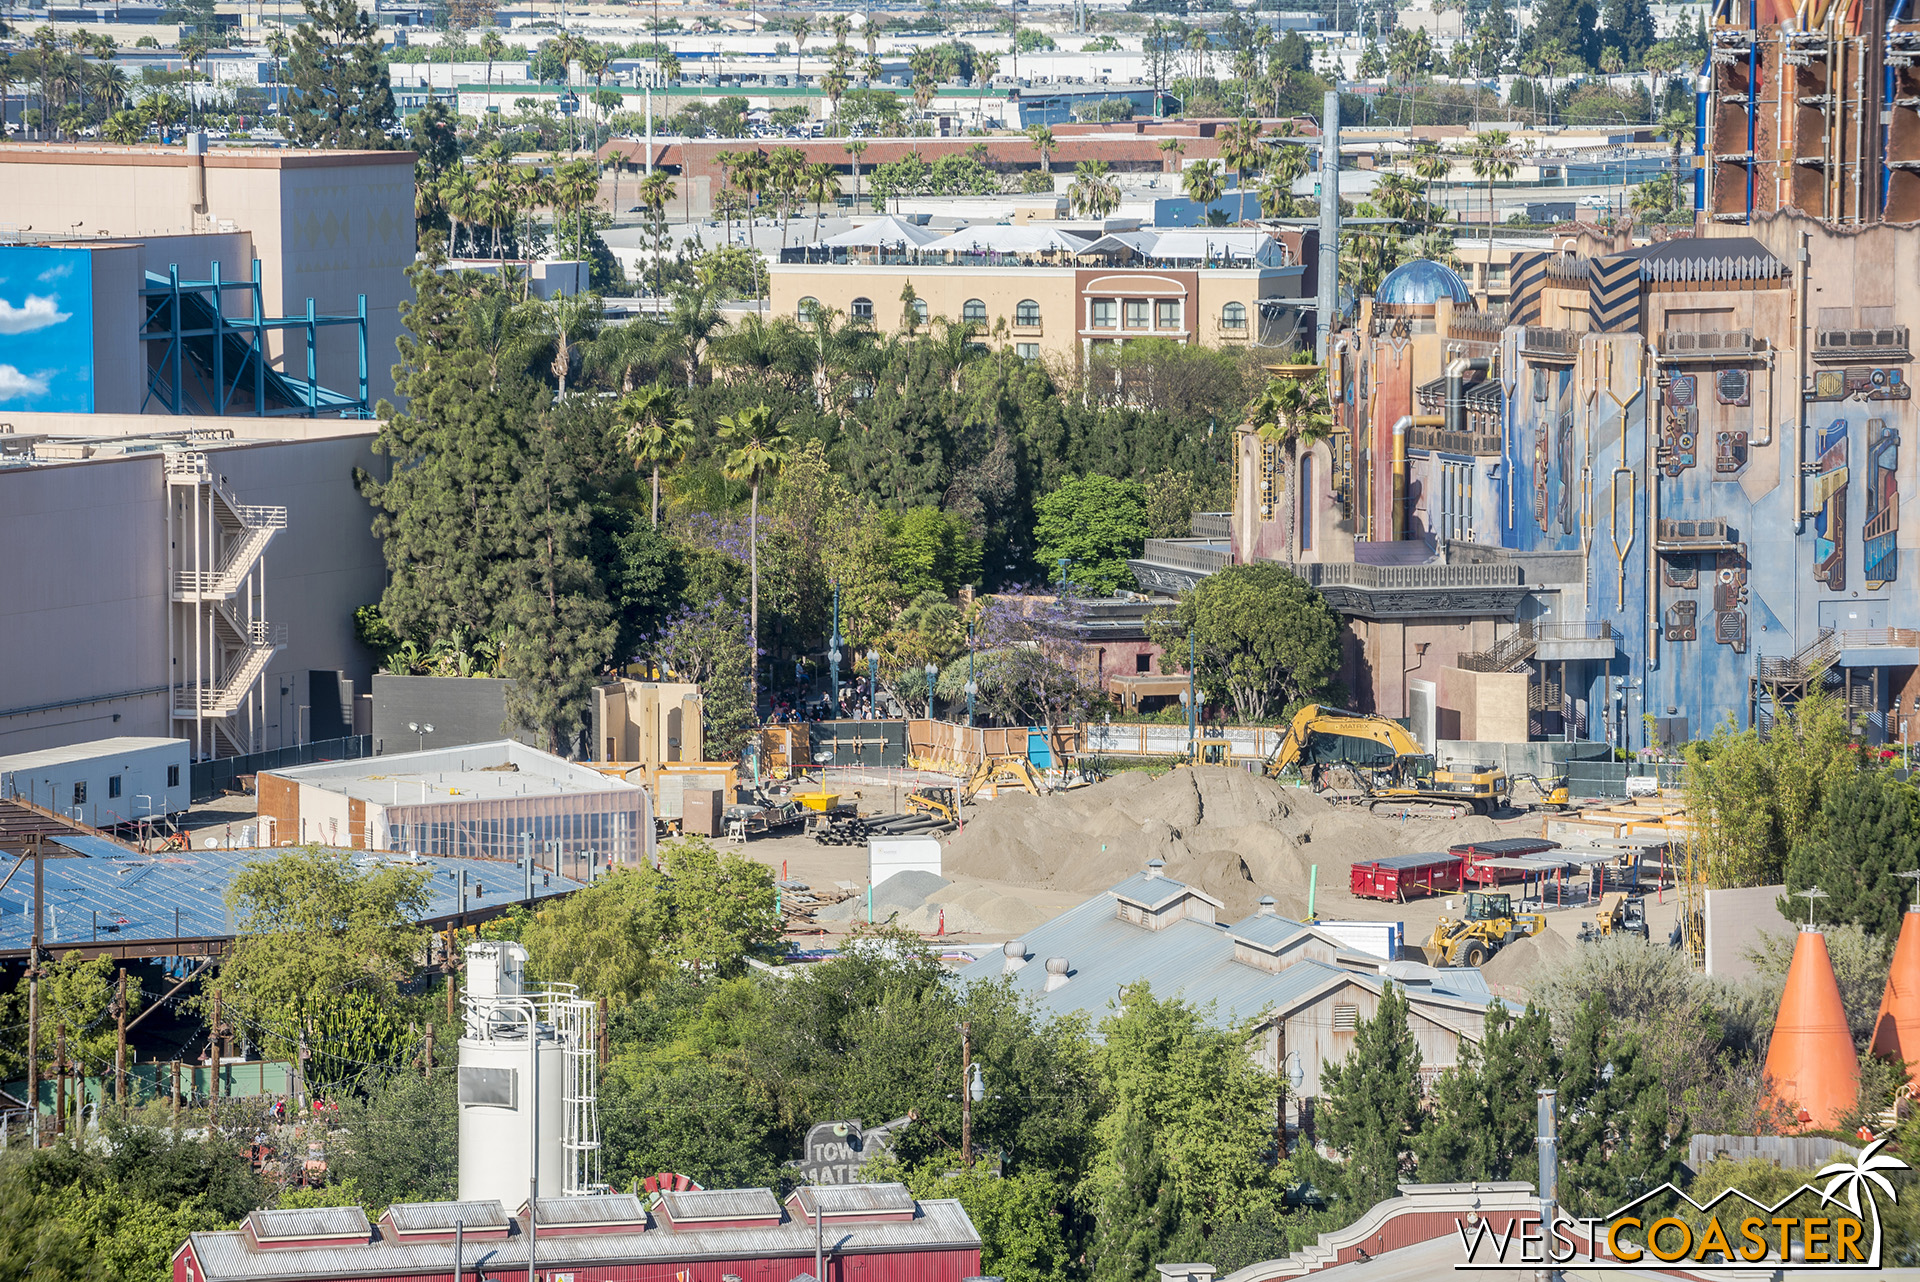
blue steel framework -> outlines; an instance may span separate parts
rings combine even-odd
[[[165,278],[149,272],[143,290],[143,343],[165,345],[158,363],[150,360],[142,413],[157,401],[167,412],[226,415],[251,372],[252,416],[318,416],[322,410],[344,417],[370,417],[366,295],[359,295],[357,315],[320,315],[309,297],[304,316],[266,317],[264,313],[260,259],[254,259],[250,280],[224,281],[219,261],[213,262],[208,281],[181,280],[178,265],[172,263]],[[316,348],[319,328],[355,325],[358,339],[358,396],[353,398],[318,386]],[[304,330],[306,377],[301,380],[268,368],[263,335],[275,330]],[[189,405],[187,347],[194,339],[207,340],[212,395]],[[224,298],[235,290],[250,295],[251,317],[234,319],[224,315]],[[243,346],[229,370],[229,340],[235,340]],[[269,387],[283,406],[268,410]]]

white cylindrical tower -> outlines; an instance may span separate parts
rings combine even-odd
[[[528,1199],[537,1173],[539,1197],[550,1197],[571,1191],[566,1149],[567,1047],[549,1012],[550,995],[524,992],[525,950],[516,943],[488,943],[468,945],[466,1015],[459,1047],[459,1195],[462,1200],[498,1199],[510,1212]]]

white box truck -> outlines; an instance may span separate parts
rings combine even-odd
[[[151,737],[116,737],[0,758],[0,798],[17,798],[103,829],[183,813],[189,808],[191,783],[189,747],[187,740]]]

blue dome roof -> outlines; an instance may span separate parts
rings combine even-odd
[[[1470,292],[1460,276],[1445,266],[1430,260],[1414,260],[1400,266],[1387,275],[1376,291],[1376,303],[1395,306],[1430,306],[1444,297],[1458,304],[1468,304],[1471,300]]]

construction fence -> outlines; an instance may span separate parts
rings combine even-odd
[[[1653,779],[1653,787],[1663,794],[1677,793],[1683,785],[1684,762],[1621,762],[1604,759],[1568,759],[1565,764],[1570,798],[1623,798],[1629,795],[1627,781],[1630,777]]]

